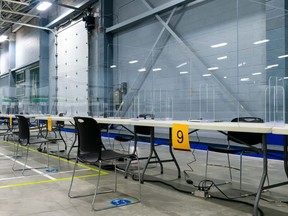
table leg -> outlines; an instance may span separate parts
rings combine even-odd
[[[178,171],[178,178],[181,178],[181,172],[180,167],[174,155],[172,147],[172,128],[169,128],[169,148],[170,154],[172,157],[176,167]]]
[[[263,168],[262,175],[258,188],[256,195],[256,196],[254,204],[253,215],[256,216],[258,215],[258,207],[261,195],[265,181],[267,177],[267,169],[268,165],[267,154],[267,147],[266,134],[264,134],[262,135],[263,155]]]
[[[150,152],[146,163],[144,168],[142,172],[141,179],[141,183],[145,182],[144,181],[144,175],[148,166],[149,162],[152,157],[154,150],[154,127],[151,127],[150,130]]]

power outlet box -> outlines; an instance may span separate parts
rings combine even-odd
[[[208,196],[208,191],[205,191],[197,190],[194,192],[194,196],[204,198],[208,198],[209,194]]]

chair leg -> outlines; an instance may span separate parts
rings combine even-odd
[[[76,167],[78,163],[78,159],[76,159],[76,162],[75,162],[73,171],[71,180],[69,189],[68,194],[69,197],[72,198],[73,198],[71,195],[71,191],[74,180],[75,173]]]
[[[114,160],[114,192],[118,191],[117,190],[117,173],[116,164]]]
[[[243,157],[242,158],[243,154],[241,151],[240,156],[240,171],[239,169],[240,175],[240,190],[242,190],[242,163],[243,159],[242,161]]]
[[[232,182],[232,173],[231,169],[230,156],[231,155],[227,154],[228,164],[229,171],[230,179],[231,184]]]
[[[19,147],[20,143],[17,143],[17,145],[14,156],[14,162],[12,168],[13,172],[14,170],[14,168],[17,160],[18,150],[19,152]]]
[[[141,189],[142,191],[141,187],[142,189],[141,184],[141,178],[142,180],[141,176],[140,167],[140,162],[137,154],[136,156],[138,167],[138,178],[139,188],[139,192],[138,199],[140,203],[141,201]]]
[[[27,148],[26,153],[25,163],[23,167],[22,174],[23,176],[27,165],[29,150],[29,146],[31,145],[27,144]]]
[[[208,160],[209,150],[207,149],[206,155],[206,159],[205,172],[205,180],[207,180],[207,176],[208,166]]]
[[[97,182],[95,191],[94,196],[92,202],[92,210],[98,210],[94,208],[95,200],[98,192],[100,180],[101,169],[102,161],[99,161],[98,174]]]

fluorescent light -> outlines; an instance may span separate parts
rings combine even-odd
[[[47,1],[43,1],[37,6],[37,10],[42,11],[44,11],[49,8],[52,4],[51,2]]]
[[[144,68],[138,69],[139,72],[145,72],[146,70],[145,66]]]
[[[251,79],[249,78],[241,78],[240,81],[249,81]]]
[[[227,79],[227,76],[222,77],[225,79]]]
[[[287,58],[288,57],[288,53],[287,55],[282,55],[277,57],[281,59],[282,58]]]
[[[252,75],[261,75],[263,73],[259,72],[254,72],[256,73],[252,73]]]
[[[116,68],[116,65],[111,65],[110,68]]]
[[[156,68],[152,69],[152,71],[161,71],[163,69],[161,68]]]
[[[221,56],[223,57],[218,57],[217,60],[222,60],[227,59],[227,56]]]
[[[208,77],[212,75],[210,74],[204,74],[201,76],[206,77]]]
[[[8,36],[4,35],[1,35],[0,38],[0,42],[5,42],[3,41],[7,40]]]
[[[266,43],[270,41],[269,39],[265,39],[263,40],[257,41],[252,44],[258,45],[256,44],[259,44]]]
[[[129,64],[133,64],[138,62],[138,60],[133,60],[129,61]]]
[[[219,67],[212,67],[210,68],[206,69],[209,71],[220,69],[219,68]]]
[[[183,66],[187,65],[187,62],[183,62],[185,63],[180,64],[177,66],[175,67],[178,68],[179,68]]]
[[[227,44],[226,42],[222,43],[216,44],[209,46],[212,48],[218,48],[224,46],[228,45]]]
[[[269,69],[280,66],[277,64],[273,64],[275,65],[270,65],[266,66],[265,70],[266,68],[266,70]]]
[[[288,79],[288,77],[283,77],[283,79]]]
[[[182,74],[187,74],[189,72],[187,71],[182,71],[178,73]]]

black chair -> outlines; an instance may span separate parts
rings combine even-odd
[[[25,116],[20,115],[16,115],[16,116],[18,123],[18,141],[15,156],[15,158],[12,169],[15,171],[17,171],[14,169],[18,158],[17,155],[18,155],[19,147],[20,145],[24,147],[26,147],[26,154],[25,161],[23,166],[22,173],[23,174],[26,169],[30,169],[32,168],[27,168],[27,164],[29,151],[30,145],[38,144],[42,145],[41,144],[45,143],[47,147],[47,165],[49,169],[49,153],[48,144],[50,141],[50,140],[40,137],[39,138],[39,134],[35,136],[31,136],[30,132],[29,121]],[[58,152],[59,150],[59,145],[58,147]]]
[[[262,134],[260,133],[237,132],[226,132],[228,133],[221,132],[227,136],[228,145],[225,147],[208,146],[207,151],[205,171],[205,179],[207,179],[207,174],[208,166],[215,166],[224,167],[229,169],[230,181],[225,183],[229,183],[232,182],[232,169],[237,170],[240,172],[240,190],[242,187],[242,155],[245,153],[258,153],[262,150],[252,146],[259,144],[262,144]],[[227,154],[228,163],[225,167],[225,165],[217,164],[209,164],[208,161],[208,156],[210,151],[212,152],[223,153]],[[240,118],[235,118],[230,122],[235,122],[256,123],[261,123],[265,122],[260,118],[254,117],[238,117]],[[230,162],[230,158],[229,155],[232,154],[239,154],[240,156],[240,163],[239,167],[232,167]],[[231,141],[240,144],[242,144],[238,146],[231,146]]]
[[[68,193],[68,197],[73,198],[87,196],[94,194],[72,196],[71,193],[74,180],[76,167],[78,162],[86,163],[94,165],[98,164],[98,177],[93,199],[92,202],[92,209],[96,211],[110,208],[118,206],[111,206],[99,209],[96,209],[95,206],[96,196],[100,194],[112,192],[116,192],[117,186],[117,172],[116,161],[120,158],[135,158],[138,162],[138,167],[139,189],[139,196],[137,199],[137,203],[141,201],[141,192],[140,171],[139,162],[138,158],[136,154],[126,154],[118,153],[112,150],[106,150],[103,146],[101,135],[101,131],[99,125],[95,119],[88,117],[74,117],[75,125],[78,132],[78,144],[76,161],[74,167],[71,181]],[[101,174],[102,162],[106,162],[108,161],[112,161],[114,165],[115,175],[115,183],[114,190],[106,191],[102,192],[98,192]],[[133,204],[132,202],[128,204]]]

